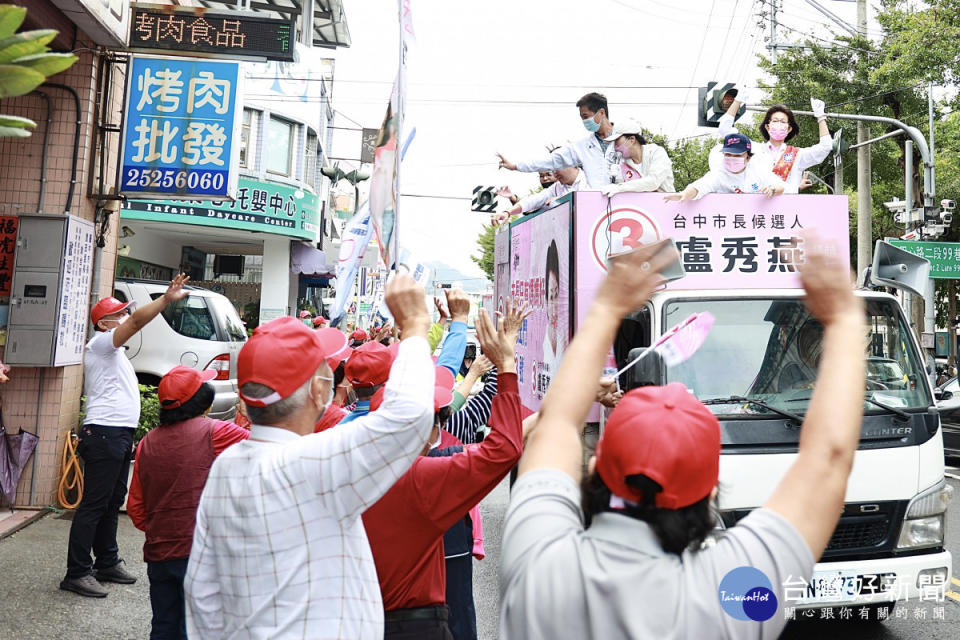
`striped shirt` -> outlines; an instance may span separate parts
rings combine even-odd
[[[424,338],[404,339],[386,385],[385,400],[378,411],[320,433],[300,436],[286,429],[253,425],[250,440],[232,446],[214,462],[201,499],[185,583],[188,635],[192,638],[383,638],[383,607],[375,566],[360,516],[406,472],[427,441],[432,426],[434,369]]]
[[[487,380],[481,392],[470,398],[460,410],[452,414],[445,428],[450,434],[454,436],[464,444],[472,444],[477,442],[478,431],[487,425],[490,416],[492,401],[498,390],[497,379],[497,371],[494,367],[487,375]]]

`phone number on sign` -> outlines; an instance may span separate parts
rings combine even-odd
[[[173,169],[155,169],[131,167],[125,167],[123,185],[126,190],[147,191],[158,191],[163,192],[188,190],[201,193],[221,193],[225,191],[226,173],[218,171],[192,171]]]

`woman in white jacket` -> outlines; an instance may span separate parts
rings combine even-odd
[[[658,145],[647,143],[643,135],[641,126],[634,120],[629,118],[613,124],[612,133],[603,140],[607,142],[615,142],[615,150],[621,154],[622,158],[616,183],[603,186],[600,190],[607,196],[622,192],[662,192],[671,193],[675,192],[672,162],[664,149]]]
[[[784,105],[772,105],[765,113],[760,125],[760,132],[765,141],[754,146],[753,153],[758,156],[757,160],[769,164],[776,175],[787,184],[786,193],[798,193],[803,177],[803,171],[824,161],[832,149],[832,141],[826,122],[825,105],[822,100],[811,98],[811,106],[818,123],[819,140],[814,146],[799,148],[788,144],[799,132],[799,125],[792,111]],[[727,112],[719,121],[719,133],[722,139],[732,133],[737,133],[734,123],[735,115],[742,105],[747,103],[742,91],[730,106]],[[718,154],[711,153],[710,161],[711,169],[715,169],[720,160]]]

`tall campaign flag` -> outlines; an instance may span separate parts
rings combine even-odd
[[[359,265],[365,254],[366,248],[370,241],[373,230],[370,211],[367,203],[364,203],[344,229],[336,271],[337,289],[335,299],[330,311],[330,326],[338,326],[342,319],[351,296]]]
[[[376,139],[374,157],[374,167],[370,185],[369,203],[374,235],[377,241],[381,258],[388,269],[394,269],[398,256],[398,238],[397,227],[400,186],[400,169],[402,157],[397,145],[404,132],[404,116],[406,96],[406,71],[409,53],[414,40],[412,17],[412,0],[398,0],[400,33],[400,56],[398,73],[384,119]]]

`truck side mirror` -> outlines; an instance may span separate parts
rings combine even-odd
[[[660,353],[654,350],[652,353],[648,353],[628,370],[624,372],[621,386],[625,392],[642,386],[662,386],[666,378],[666,369]],[[649,348],[635,348],[630,350],[627,362],[632,361],[643,353],[649,351]]]

